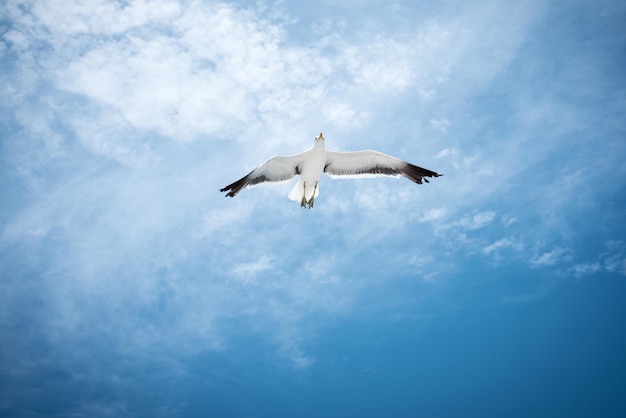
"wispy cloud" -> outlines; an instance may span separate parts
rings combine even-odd
[[[508,237],[506,238],[502,238],[482,248],[481,253],[487,256],[490,256],[496,259],[501,259],[501,252],[508,249],[512,249],[518,252],[524,250],[524,245],[517,239]]]
[[[566,262],[571,262],[572,256],[570,250],[564,248],[558,247],[550,250],[533,256],[530,260],[530,265],[534,267],[541,267],[552,266]]]
[[[264,272],[271,268],[272,264],[273,258],[269,256],[263,256],[256,261],[252,262],[242,263],[236,266],[232,270],[232,274],[237,277],[241,278],[243,280],[249,280],[254,278],[259,274]]]
[[[599,273],[603,271],[611,273],[615,273],[626,277],[626,246],[623,241],[612,240],[605,243],[606,251],[599,254],[596,260],[578,263],[575,264],[571,269],[574,275],[579,278]]]
[[[438,130],[445,133],[447,130],[450,123],[447,119],[443,118],[441,119],[431,119],[430,121],[430,125],[433,129]],[[438,154],[438,156],[443,156],[443,151]]]
[[[494,219],[496,215],[495,212],[490,210],[476,213],[470,216],[464,216],[460,221],[459,219],[458,224],[462,229],[469,230],[474,230],[483,228],[489,225]]]

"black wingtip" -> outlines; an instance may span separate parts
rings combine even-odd
[[[221,189],[220,188],[220,192],[229,192],[225,195],[228,197],[233,197],[247,185],[247,182],[248,176],[246,176],[228,185]]]
[[[219,190],[221,192],[229,192],[224,195],[226,197],[234,197],[237,193],[238,189],[236,192],[234,188],[229,187],[224,188]]]
[[[403,175],[418,184],[429,183],[428,178],[435,178],[443,175],[442,174],[408,163],[407,163],[403,171]]]

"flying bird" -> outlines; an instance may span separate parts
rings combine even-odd
[[[300,203],[302,207],[313,208],[315,199],[319,193],[318,182],[324,172],[333,177],[368,175],[381,176],[402,176],[416,183],[429,182],[426,177],[438,177],[442,175],[433,171],[417,166],[388,155],[376,151],[368,150],[352,152],[337,152],[325,150],[325,138],[321,132],[313,146],[299,154],[288,156],[273,156],[257,167],[244,177],[221,189],[220,192],[227,192],[225,196],[234,197],[244,188],[265,182],[277,182],[289,180],[296,175],[301,176],[289,194],[289,198]]]

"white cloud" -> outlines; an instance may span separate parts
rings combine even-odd
[[[431,119],[430,122],[430,127],[435,130],[437,130],[441,132],[447,132],[448,126],[449,128],[450,123],[447,119],[443,118],[439,118],[441,119]],[[443,151],[438,154],[438,156],[442,156]]]
[[[175,22],[169,33],[140,33],[138,37],[130,32],[115,40],[104,43],[71,60],[65,67],[57,70],[59,87],[86,97],[104,106],[101,112],[118,112],[132,127],[157,133],[176,140],[189,140],[203,134],[224,134],[233,121],[256,120],[266,112],[276,111],[276,107],[287,107],[284,100],[290,100],[289,111],[301,110],[288,92],[298,85],[306,97],[310,95],[308,86],[313,86],[324,73],[317,75],[299,65],[302,52],[279,47],[278,28],[254,22],[252,16],[225,5],[202,7],[193,3]]]
[[[506,216],[502,218],[502,223],[504,227],[509,227],[519,222],[518,218],[514,216],[510,216],[508,217]]]
[[[25,57],[33,54],[28,45],[39,44],[44,46],[38,57],[39,75],[70,96],[57,95],[51,109],[77,133],[83,144],[92,151],[117,158],[136,147],[138,131],[140,137],[156,134],[178,141],[193,140],[200,136],[217,135],[223,138],[236,134],[251,135],[262,127],[276,128],[315,110],[326,91],[327,77],[332,70],[329,59],[306,47],[292,47],[283,43],[281,26],[258,17],[249,10],[220,3],[207,4],[192,2],[182,5],[170,2],[133,2],[126,7],[112,2],[77,2],[60,5],[53,1],[23,6],[32,11],[32,15],[22,14],[19,7],[11,5],[17,25],[24,28],[5,35],[14,50]],[[150,8],[150,14],[140,11]]]
[[[353,109],[350,104],[338,102],[327,101],[322,110],[323,115],[331,122],[337,126],[351,128],[359,128],[367,125],[372,116],[369,112],[357,110]]]
[[[572,259],[571,250],[566,248],[556,247],[549,251],[538,254],[532,257],[529,261],[531,266],[536,267],[549,267],[561,264],[565,262],[571,262]]]
[[[315,360],[313,357],[302,354],[302,353],[297,352],[292,354],[292,360],[294,364],[297,368],[305,369],[309,367],[314,364]]]
[[[489,210],[489,211],[478,212],[472,215],[467,215],[462,218],[458,223],[461,228],[465,230],[475,230],[483,228],[491,224],[495,218],[497,214],[493,211]]]
[[[458,155],[458,150],[450,149],[451,148],[446,148],[442,150],[436,155],[436,158],[444,158],[448,157],[452,155]]]
[[[242,280],[246,281],[254,279],[257,275],[266,271],[272,267],[273,263],[273,257],[267,256],[261,256],[257,261],[244,263],[239,264],[232,269],[232,274],[238,277]]]
[[[346,61],[348,71],[353,74],[355,80],[358,84],[362,84],[368,89],[374,91],[382,91],[388,89],[402,90],[413,84],[415,75],[413,55],[416,49],[412,45],[385,38],[379,37],[367,45],[347,46],[342,52]]]
[[[15,30],[11,30],[6,32],[2,37],[5,41],[13,47],[19,50],[26,50],[30,45],[29,39],[22,32]]]
[[[445,207],[441,207],[437,208],[433,208],[428,210],[420,220],[420,221],[425,222],[437,222],[442,220],[446,217],[448,213],[448,209]]]
[[[524,245],[515,238],[507,237],[498,240],[482,248],[481,253],[485,255],[494,257],[496,259],[500,259],[502,258],[501,254],[502,250],[511,249],[517,252],[523,251]]]
[[[617,273],[622,276],[626,276],[626,246],[623,241],[617,240],[612,240],[605,242],[606,251],[598,255],[595,260],[575,264],[571,269],[575,277],[582,277],[592,275],[601,272]]]
[[[575,277],[579,278],[585,276],[594,274],[601,270],[601,265],[598,261],[593,263],[585,263],[575,264],[572,268]]]
[[[626,246],[623,241],[614,240],[606,242],[607,252],[601,255],[605,267],[607,271],[617,273],[621,275],[626,276]]]
[[[449,160],[452,167],[458,170],[473,171],[477,161],[478,161],[479,155],[477,154],[464,155],[461,151],[455,148],[445,148],[439,152],[438,152],[435,158],[440,159]]]
[[[116,34],[123,33],[132,28],[149,25],[164,24],[179,15],[181,8],[178,2],[167,0],[160,1],[134,0],[125,4],[103,0],[86,1],[82,0],[58,1],[51,0],[47,2],[32,2],[32,11],[37,22],[51,29],[53,36],[66,35],[76,35],[88,33],[107,34]]]

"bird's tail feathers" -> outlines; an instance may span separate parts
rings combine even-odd
[[[300,201],[303,195],[303,181],[299,179],[292,189],[288,196],[289,199],[295,201]]]
[[[299,179],[292,189],[288,196],[290,200],[294,201],[299,202],[301,201],[305,191],[304,188],[304,183],[302,179]],[[316,198],[319,194],[319,186],[317,187],[307,184],[305,200],[309,201],[311,197]],[[313,194],[313,190],[315,190],[314,196]]]

